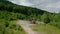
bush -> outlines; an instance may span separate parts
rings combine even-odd
[[[50,23],[50,21],[49,17],[45,18],[44,19],[44,23],[47,23],[45,24]]]
[[[9,22],[5,22],[5,27],[8,27],[9,26]]]

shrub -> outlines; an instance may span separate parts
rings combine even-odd
[[[8,27],[9,26],[9,22],[5,22],[5,27]]]
[[[50,22],[50,21],[49,17],[45,18],[44,19],[44,23],[46,23],[46,24]]]

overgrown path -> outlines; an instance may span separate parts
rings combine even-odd
[[[30,26],[29,21],[18,20],[17,23],[21,26],[22,26],[23,29],[29,34],[38,34],[36,32],[32,30],[29,26]]]

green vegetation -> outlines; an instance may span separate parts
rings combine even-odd
[[[48,24],[46,25],[40,24],[36,24],[38,25],[33,25],[29,26],[35,31],[39,33],[37,34],[60,34],[60,29],[57,28]]]
[[[19,27],[19,25],[16,25],[16,24],[15,25],[11,25],[11,23],[10,22],[15,20],[21,19],[21,20],[29,20],[30,17],[32,16],[33,18],[36,19],[37,21],[41,21],[47,24],[53,25],[57,27],[60,29],[60,13],[56,14],[56,13],[50,13],[44,10],[38,9],[37,8],[26,7],[26,6],[17,5],[10,2],[6,0],[0,0],[0,20],[1,20],[0,25],[1,28],[0,28],[0,32],[1,34],[7,33],[7,34],[9,33],[12,34],[14,32],[17,32],[13,34],[20,34],[21,32],[24,32],[24,30],[21,31],[19,28],[23,29],[21,27]],[[8,32],[4,32],[6,31],[9,30]],[[10,33],[13,30],[13,32],[12,33]],[[14,23],[14,22],[13,22]],[[39,25],[40,26],[40,25]],[[48,25],[47,25],[48,26]],[[1,26],[2,26],[2,27]],[[16,29],[17,29],[17,30]],[[19,29],[19,30],[18,30]],[[3,32],[3,33],[2,32]],[[20,32],[20,33],[19,33]],[[22,33],[23,34],[23,33]],[[25,34],[25,33],[24,34]]]
[[[8,21],[7,19],[7,21],[3,19],[1,19],[0,22],[0,34],[26,34],[24,30],[23,31],[22,27],[16,24],[16,21]]]
[[[19,25],[16,24],[16,20],[18,19],[22,19],[26,16],[23,16],[23,14],[17,13],[10,11],[12,10],[12,6],[15,4],[12,4],[12,3],[5,0],[0,0],[0,34],[26,34],[26,33],[23,28]],[[11,7],[10,8],[10,6],[11,6]]]
[[[5,11],[0,11],[0,34],[26,34],[26,33],[21,26],[16,24],[16,21],[17,17],[15,16],[20,15],[20,14],[15,13],[6,11],[4,12]],[[14,20],[15,20],[15,21],[14,22]]]

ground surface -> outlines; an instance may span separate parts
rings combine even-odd
[[[17,23],[22,26],[22,27],[27,33],[28,34],[37,34],[37,32],[33,31],[30,27],[30,25],[33,25],[28,22],[30,21],[26,21],[18,20]]]
[[[48,24],[46,25],[42,24],[38,24],[36,25],[31,25],[31,28],[35,31],[39,33],[37,34],[60,34],[60,29],[59,29],[56,27]]]
[[[28,34],[60,34],[60,29],[58,29],[58,28],[48,24],[46,25],[43,24],[45,23],[39,24],[30,24],[29,21],[18,20],[17,22],[21,27],[22,25],[22,27],[27,33]],[[40,23],[41,23],[41,22],[40,21]]]

